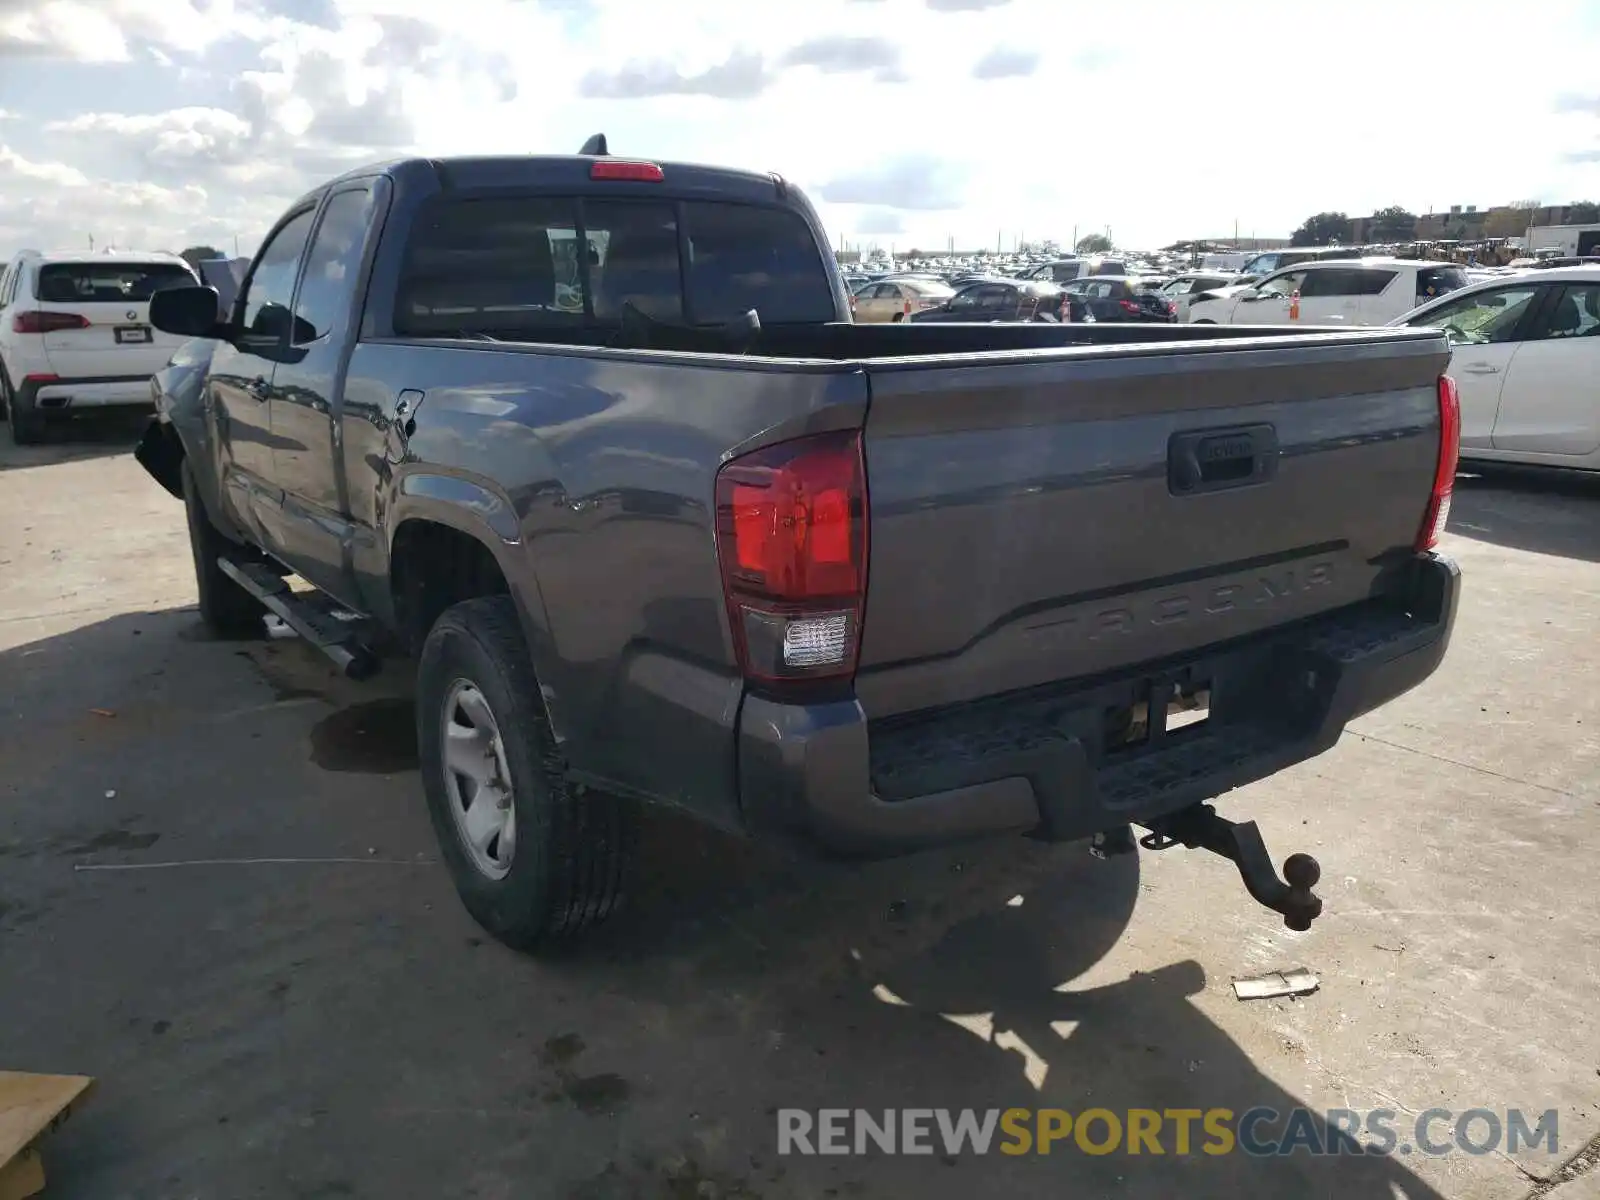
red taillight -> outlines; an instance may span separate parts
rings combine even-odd
[[[662,168],[655,163],[607,159],[595,161],[591,169],[591,180],[615,180],[649,182],[662,182],[664,178]]]
[[[774,445],[730,461],[719,472],[716,483],[716,530],[725,597],[740,667],[747,678],[769,682],[850,676],[856,669],[865,592],[867,556],[867,501],[861,439],[856,430],[810,436]]]
[[[1132,314],[1136,314],[1140,312],[1140,306],[1134,301],[1124,299],[1119,301],[1120,307],[1126,312]]]
[[[1418,535],[1415,548],[1419,551],[1429,551],[1437,545],[1448,520],[1454,481],[1459,459],[1460,429],[1461,422],[1458,390],[1455,381],[1449,375],[1441,375],[1437,387],[1440,424],[1440,435],[1436,471],[1429,500]]]
[[[45,384],[58,382],[60,377],[54,373],[31,373],[23,377],[23,383]]]
[[[87,328],[91,325],[88,319],[77,313],[37,311],[26,311],[13,315],[13,330],[18,333],[31,334],[42,334],[56,331]]]

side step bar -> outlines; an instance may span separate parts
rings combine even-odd
[[[240,562],[223,555],[218,560],[219,568],[280,618],[301,637],[332,660],[345,676],[359,680],[375,674],[381,665],[380,658],[362,639],[364,620],[324,600],[319,593],[295,593],[281,576],[259,563]]]

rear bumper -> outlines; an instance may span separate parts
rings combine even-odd
[[[28,380],[18,385],[17,394],[26,406],[45,412],[110,407],[155,406],[149,375],[87,378],[64,378],[45,380]]]
[[[801,840],[846,853],[891,854],[987,834],[1035,830],[1060,841],[1159,817],[1277,772],[1334,746],[1348,722],[1423,682],[1439,666],[1452,634],[1460,572],[1449,559],[1427,554],[1413,561],[1403,594],[1376,599],[1265,634],[1090,683],[1003,697],[942,711],[871,723],[855,699],[816,705],[789,705],[747,695],[739,719],[739,792],[744,821],[753,834]],[[1153,729],[1144,745],[1112,752],[1105,750],[1106,716],[1149,697],[1153,688],[1204,683],[1211,691],[1211,718],[1178,734]]]

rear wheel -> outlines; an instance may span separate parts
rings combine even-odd
[[[220,568],[218,559],[236,547],[213,526],[201,500],[190,463],[186,458],[181,467],[182,482],[190,541],[197,580],[200,613],[203,621],[212,631],[223,637],[243,637],[261,632],[264,609],[256,599]]]
[[[23,399],[16,394],[4,369],[0,367],[0,406],[8,417],[12,440],[18,445],[30,445],[42,442],[45,436],[45,415],[36,410],[32,401]]]
[[[483,928],[500,941],[523,950],[553,949],[609,917],[622,901],[637,833],[635,810],[624,800],[597,792],[575,792],[566,781],[512,601],[504,595],[467,600],[447,609],[427,636],[420,655],[417,688],[418,741],[426,798],[441,852],[466,909]]]

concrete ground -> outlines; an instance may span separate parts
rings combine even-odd
[[[128,457],[134,425],[78,429],[63,443],[23,452],[0,439],[0,1068],[95,1075],[98,1093],[45,1147],[53,1197],[303,1197],[635,1197],[1104,1196],[1595,1198],[1600,1174],[1585,1146],[1600,1128],[1600,904],[1594,882],[1600,826],[1600,485],[1528,476],[1461,479],[1448,547],[1466,570],[1466,594],[1451,656],[1427,686],[1363,720],[1332,753],[1226,799],[1224,812],[1258,817],[1276,856],[1306,848],[1323,859],[1326,916],[1299,936],[1248,900],[1226,862],[1181,850],[1098,863],[1079,847],[1007,841],[850,870],[799,867],[664,818],[652,820],[636,913],[566,961],[536,962],[488,942],[464,914],[435,855],[416,772],[403,673],[352,686],[293,641],[213,642],[200,630],[181,510]],[[1049,1157],[778,1157],[774,1110],[831,1107],[1279,1108],[1299,1105],[1417,1113],[1430,1107],[1559,1110],[1559,1153],[1334,1158],[1085,1154],[1064,1143]],[[1236,1001],[1230,977],[1303,964],[1321,975],[1321,990],[1300,1000]]]

